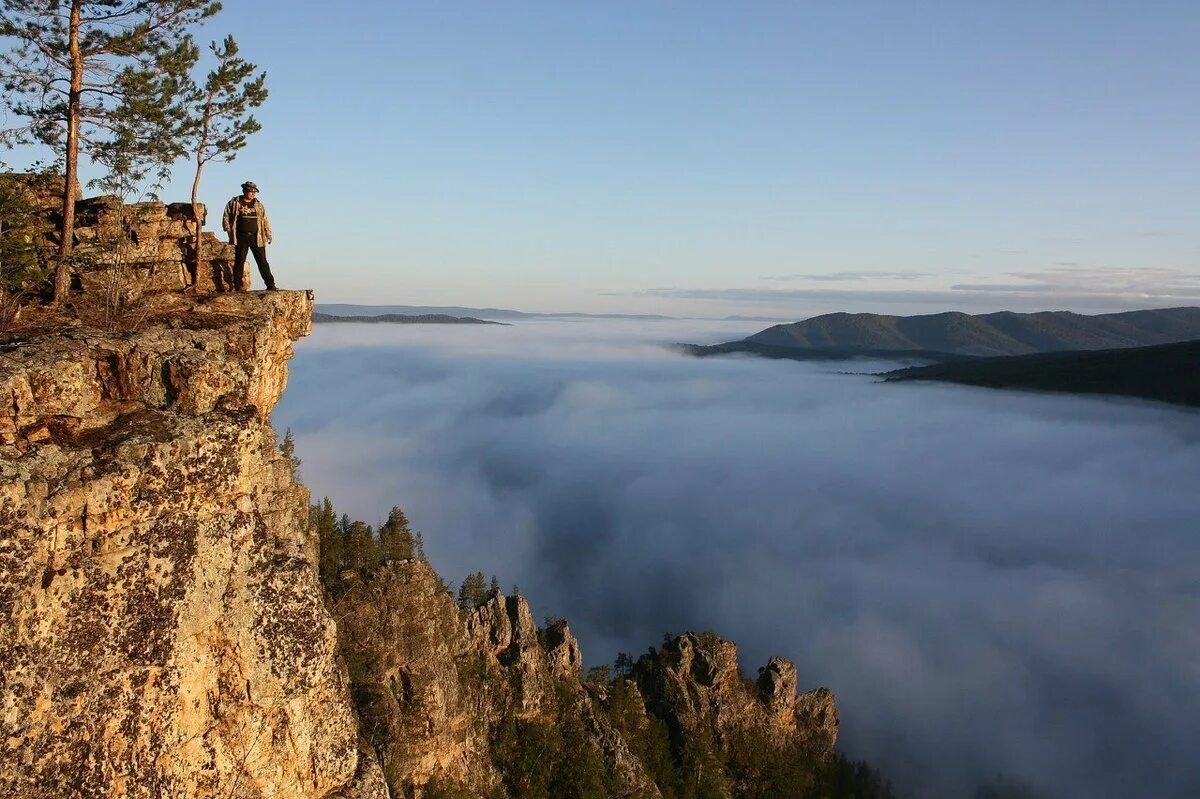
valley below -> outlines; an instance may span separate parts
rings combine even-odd
[[[895,369],[895,362],[863,360],[784,363],[751,357],[693,359],[662,346],[673,341],[728,341],[753,332],[753,323],[593,320],[532,320],[509,328],[323,325],[298,345],[291,381],[273,420],[295,434],[304,482],[358,519],[377,520],[399,504],[423,535],[430,562],[452,582],[479,569],[528,596],[534,617],[567,617],[590,667],[682,631],[713,629],[738,642],[746,665],[780,654],[795,662],[800,683],[833,689],[841,716],[840,747],[880,768],[902,796],[966,796],[997,778],[1034,796],[1194,795],[1200,778],[1190,751],[1200,716],[1191,620],[1197,616],[1196,580],[1200,419],[1185,408],[1077,396],[990,391],[924,382],[887,384],[868,373]]]

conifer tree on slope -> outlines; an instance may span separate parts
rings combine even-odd
[[[409,559],[415,556],[415,541],[407,517],[400,508],[394,506],[391,510],[387,520],[380,526],[379,539],[383,560],[388,561],[395,561]]]
[[[466,609],[475,609],[480,607],[488,601],[487,579],[482,572],[476,572],[467,575],[460,588],[458,596],[459,605]]]
[[[354,521],[349,523],[345,537],[344,559],[346,568],[358,572],[360,576],[367,576],[377,568],[381,561],[381,553],[372,528],[362,521]]]
[[[344,539],[331,501],[326,496],[320,505],[310,506],[310,520],[319,544],[319,572],[325,588],[332,593],[338,583],[343,566],[344,548]]]
[[[202,173],[207,163],[213,160],[233,161],[239,151],[245,147],[248,137],[262,128],[250,111],[264,104],[268,94],[265,84],[266,72],[255,73],[257,66],[239,57],[237,44],[233,36],[227,36],[221,44],[211,42],[210,49],[217,60],[217,65],[207,76],[202,86],[190,85],[187,96],[188,116],[184,128],[188,151],[193,155],[196,165],[191,193],[192,214],[195,227],[193,245],[194,260],[193,273],[198,275],[203,257],[202,220],[199,213],[198,196]]]
[[[27,124],[3,131],[5,144],[39,142],[52,148],[64,168],[64,180],[59,250],[54,283],[54,300],[62,302],[70,288],[69,258],[73,247],[75,190],[80,149],[109,170],[109,177],[123,185],[135,182],[157,167],[160,177],[181,154],[179,130],[184,117],[181,91],[199,53],[186,30],[220,11],[220,3],[209,0],[1,0],[0,5],[0,35],[13,41],[11,48],[0,54],[0,75],[9,109]]]

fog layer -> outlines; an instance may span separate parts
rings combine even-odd
[[[969,796],[973,786],[1000,773],[1061,796],[1200,796],[1200,414],[1139,402],[1012,393],[928,384],[887,385],[861,374],[871,363],[808,364],[732,357],[697,360],[669,352],[660,342],[714,343],[755,332],[744,324],[554,320],[499,327],[322,325],[297,348],[291,383],[273,421],[296,435],[305,484],[354,517],[376,523],[396,503],[424,533],[432,562],[451,581],[477,568],[528,595],[537,614],[567,616],[591,665],[656,644],[664,632],[710,628],[740,644],[749,674],[775,653],[796,661],[803,687],[828,686],[839,696],[845,752],[880,766],[906,796]]]

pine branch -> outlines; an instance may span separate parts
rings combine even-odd
[[[96,22],[101,23],[107,23],[136,14],[153,4],[145,0],[136,3],[127,9],[109,14],[92,17],[83,17],[82,20],[88,23]]]

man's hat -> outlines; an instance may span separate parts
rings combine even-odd
[[[251,181],[247,181],[240,185],[243,190],[252,190],[257,192],[259,190],[257,184]]]

